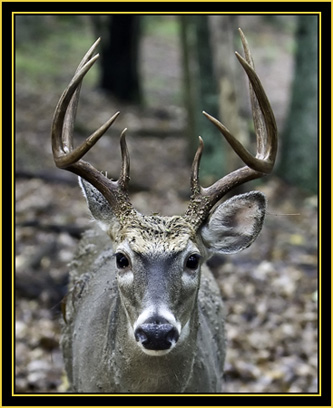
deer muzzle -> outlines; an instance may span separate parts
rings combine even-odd
[[[135,329],[134,333],[136,341],[141,345],[143,349],[147,354],[156,355],[161,355],[165,354],[171,350],[176,344],[179,338],[179,331],[176,327],[163,317],[159,316],[153,316],[141,324]]]

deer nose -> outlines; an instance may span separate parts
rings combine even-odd
[[[134,333],[136,341],[141,343],[144,348],[148,350],[153,350],[157,351],[162,350],[167,350],[177,343],[179,337],[179,333],[176,327],[171,324],[163,318],[157,318],[159,317],[149,319],[144,323],[137,327]]]

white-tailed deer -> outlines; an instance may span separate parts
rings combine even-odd
[[[132,207],[127,190],[130,166],[124,130],[120,138],[122,161],[121,173],[118,181],[113,181],[81,158],[99,139],[117,118],[118,112],[77,148],[73,148],[73,133],[80,86],[85,75],[99,57],[93,56],[98,40],[82,59],[72,80],[62,95],[55,110],[52,128],[52,144],[55,163],[60,168],[68,170],[80,176],[80,184],[91,212],[102,230],[92,230],[84,236],[72,265],[70,288],[64,313],[62,347],[66,369],[73,392],[128,393],[196,393],[221,392],[226,348],[223,305],[219,289],[205,262],[214,253],[236,253],[251,245],[261,230],[265,214],[266,200],[261,192],[251,192],[233,197],[221,204],[216,205],[224,195],[240,184],[263,176],[273,169],[277,148],[277,131],[273,112],[253,65],[252,58],[244,34],[240,31],[245,57],[236,54],[249,79],[253,118],[257,139],[257,155],[253,157],[217,119],[204,112],[205,116],[217,127],[246,165],[222,178],[209,187],[203,188],[199,183],[199,165],[204,143],[201,138],[192,166],[190,203],[184,215],[168,217],[141,214]]]

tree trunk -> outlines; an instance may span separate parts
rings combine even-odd
[[[202,115],[203,110],[218,118],[218,86],[213,65],[213,57],[211,47],[211,43],[209,21],[207,16],[181,16],[181,37],[183,53],[183,65],[185,89],[184,88],[185,102],[188,115],[189,143],[190,147],[189,151],[192,159],[195,151],[198,145],[198,135],[202,136],[205,146],[201,167],[201,176],[211,182],[215,177],[220,177],[223,172],[223,156],[221,139],[215,127]]]
[[[286,124],[282,136],[281,160],[278,171],[281,177],[288,182],[312,192],[317,192],[318,174],[318,21],[316,16],[298,16],[298,27],[296,35],[297,50],[295,60],[295,70],[292,88],[292,97]]]
[[[101,74],[100,87],[110,93],[123,102],[134,103],[141,103],[141,94],[138,65],[138,61],[140,34],[140,16],[132,15],[117,15],[108,17],[108,26],[107,39],[102,43],[101,64]]]

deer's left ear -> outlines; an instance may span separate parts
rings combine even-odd
[[[250,192],[245,194],[235,196],[218,206],[213,212],[202,228],[201,233],[202,238],[205,245],[210,252],[229,254],[236,253],[250,246],[257,237],[262,227],[266,209],[266,198],[261,192]]]

